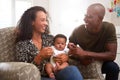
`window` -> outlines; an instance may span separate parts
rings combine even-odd
[[[0,28],[3,28],[8,27],[15,26],[23,13],[25,10],[32,6],[32,0],[0,0],[0,12],[1,10],[0,15]]]
[[[15,11],[16,19],[15,17],[15,22],[16,24],[24,12],[26,10],[32,6],[32,1],[28,0],[16,0],[15,3]]]
[[[1,27],[12,25],[12,4],[11,0],[1,0],[0,3],[0,28],[3,28]]]

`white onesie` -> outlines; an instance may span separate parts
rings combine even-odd
[[[66,48],[63,50],[62,51],[58,50],[53,46],[52,47],[52,48],[54,52],[50,59],[50,62],[55,68],[55,64],[56,66],[54,59],[52,58],[58,55],[63,53],[68,54],[69,49],[67,48]]]

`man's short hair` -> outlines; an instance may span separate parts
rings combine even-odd
[[[103,19],[105,14],[105,8],[102,4],[98,3],[93,3],[95,4],[91,4],[88,8],[93,8],[97,10],[98,12],[98,14],[99,18]]]

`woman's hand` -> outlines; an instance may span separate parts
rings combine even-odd
[[[53,53],[53,51],[51,47],[46,47],[42,49],[38,55],[34,58],[34,62],[35,62],[39,65],[41,61],[45,59],[50,58]]]
[[[67,62],[68,60],[68,55],[64,53],[57,55],[55,59],[55,62],[58,62],[60,64],[64,62]]]
[[[50,47],[46,47],[42,49],[38,55],[41,57],[43,58],[41,59],[45,59],[50,58],[53,53],[53,49]]]

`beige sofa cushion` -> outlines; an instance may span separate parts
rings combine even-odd
[[[9,61],[14,61],[14,46],[15,36],[14,31],[15,27],[8,27],[10,28],[6,28],[0,29],[0,62],[3,62],[6,61],[4,62]]]
[[[40,73],[38,69],[35,65],[29,63],[19,62],[3,62],[1,63],[0,64],[0,80],[40,80]]]
[[[77,61],[72,59],[69,60],[69,61],[71,65],[76,65],[79,69],[82,75],[85,80],[104,80],[104,78],[101,72],[102,62],[98,61],[94,61],[94,62],[86,66],[85,66],[81,64]]]

